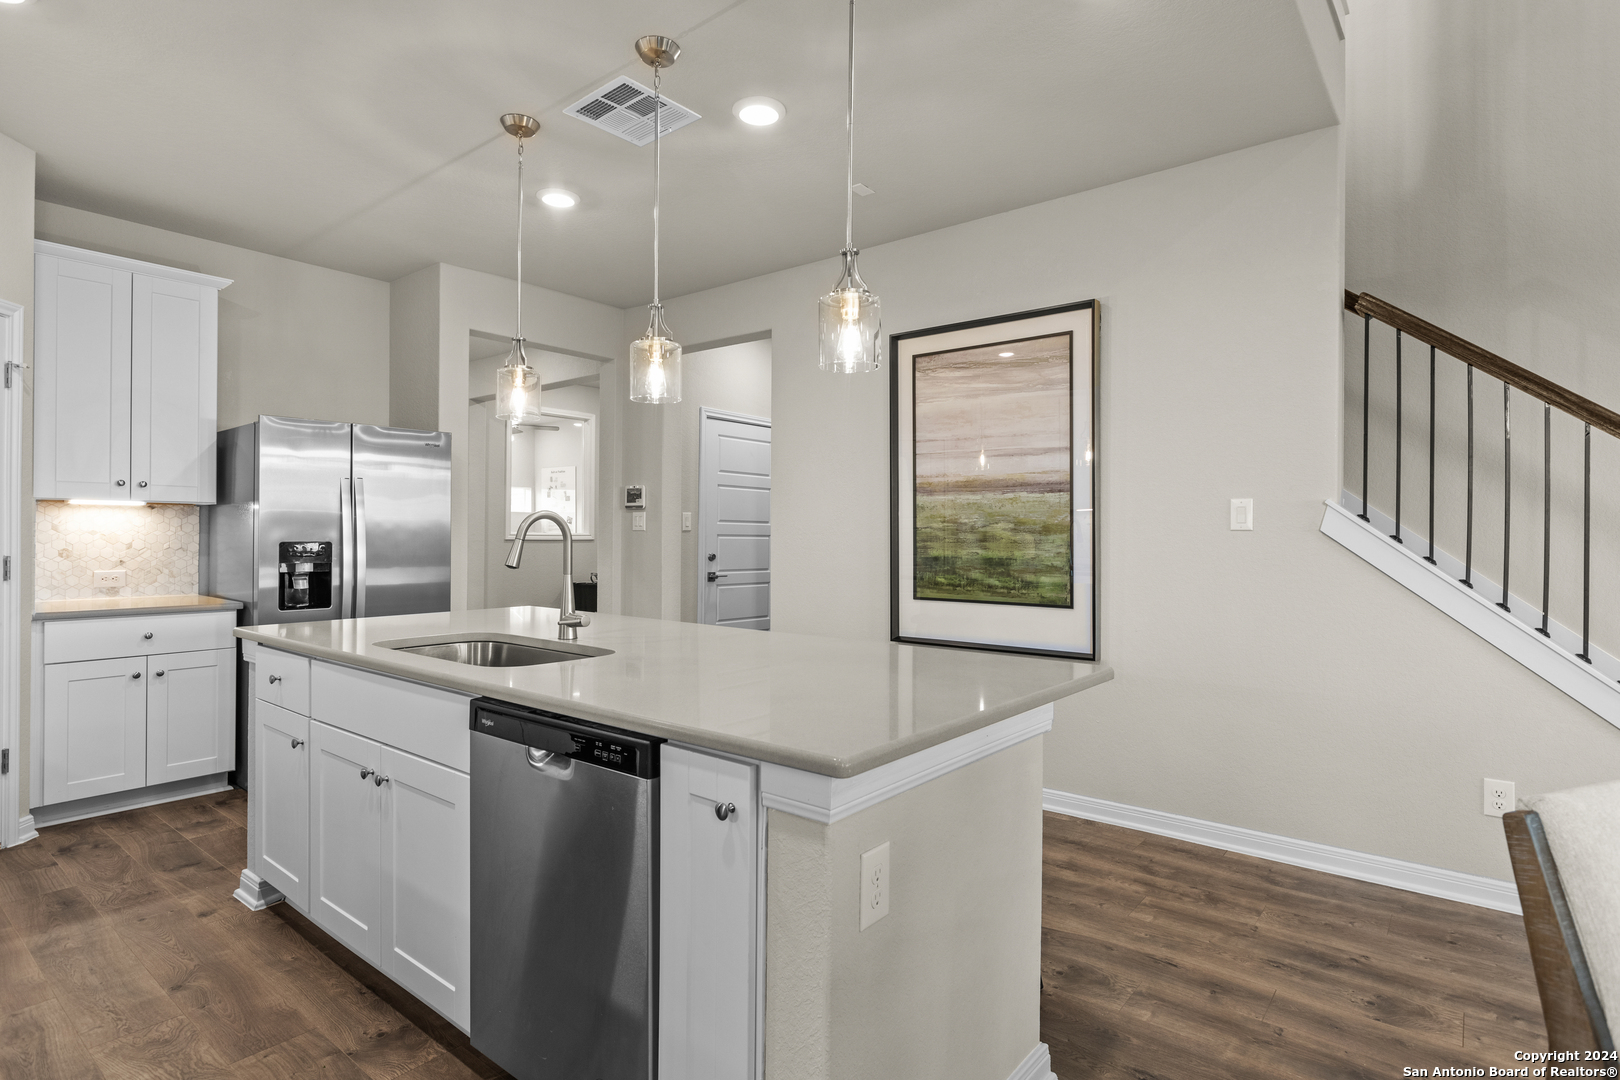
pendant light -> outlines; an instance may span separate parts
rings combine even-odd
[[[846,186],[846,242],[843,252],[843,272],[833,291],[819,300],[819,362],[821,370],[845,373],[871,372],[879,369],[880,301],[863,283],[857,268],[853,234],[854,74],[854,0],[850,0],[848,31],[848,144]]]
[[[673,338],[663,319],[659,288],[659,257],[661,176],[660,171],[661,104],[660,85],[662,69],[673,65],[681,49],[673,39],[657,35],[649,35],[637,40],[635,48],[640,59],[653,69],[654,103],[653,109],[655,193],[653,213],[653,301],[649,306],[649,324],[644,336],[633,343],[630,350],[631,380],[630,399],[635,402],[654,404],[670,404],[681,402],[681,347]]]
[[[516,318],[511,350],[503,367],[498,370],[496,382],[496,417],[508,421],[514,428],[526,423],[537,423],[540,419],[540,386],[538,374],[529,363],[524,348],[522,310],[523,281],[522,276],[523,215],[524,194],[522,180],[524,140],[533,137],[541,127],[537,119],[524,114],[512,113],[501,116],[502,128],[518,139],[518,218],[517,251]]]

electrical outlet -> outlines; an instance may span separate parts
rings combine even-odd
[[[692,512],[682,512],[682,531],[692,531]]]
[[[127,570],[111,570],[107,571],[94,571],[92,585],[97,588],[116,587],[124,587],[127,583]]]
[[[647,514],[643,511],[632,512],[632,531],[646,531],[647,525]]]
[[[1506,813],[1516,808],[1515,782],[1485,778],[1483,782],[1483,811],[1485,815],[1501,818]]]
[[[864,930],[888,914],[890,890],[890,842],[885,842],[861,855],[861,899],[860,930]]]
[[[1252,498],[1231,499],[1230,508],[1230,529],[1234,531],[1253,531],[1254,502]]]

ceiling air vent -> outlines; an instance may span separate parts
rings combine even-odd
[[[653,140],[653,122],[654,102],[651,90],[628,78],[621,77],[566,109],[565,113],[626,140],[638,146],[645,146]],[[700,118],[698,114],[664,97],[660,110],[662,134],[666,135]]]

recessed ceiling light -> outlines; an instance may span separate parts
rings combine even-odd
[[[578,196],[574,193],[564,189],[555,188],[545,190],[539,193],[539,200],[546,205],[555,208],[570,208],[578,204]]]
[[[1015,356],[1014,352],[1008,351],[1006,352],[1001,352],[997,355],[1001,358],[1009,358]]]
[[[785,114],[785,108],[782,103],[772,98],[755,96],[742,99],[736,102],[733,107],[734,114],[745,123],[754,126],[769,126],[778,122]]]

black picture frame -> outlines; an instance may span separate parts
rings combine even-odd
[[[890,640],[901,643],[1037,656],[1094,663],[1100,656],[1100,582],[1097,570],[1100,559],[1100,431],[1098,402],[1100,378],[1100,304],[1095,299],[918,329],[889,335],[890,403]],[[977,330],[1001,329],[984,335],[984,342],[1055,335],[1054,331],[1021,333],[1011,325],[1079,313],[1089,312],[1089,377],[1081,370],[1076,352],[1072,351],[1071,411],[1077,386],[1086,378],[1089,428],[1090,546],[1089,649],[1002,643],[902,633],[902,591],[909,592],[915,587],[912,566],[902,566],[902,501],[914,499],[914,482],[907,483],[902,470],[902,452],[912,453],[912,446],[902,447],[901,407],[910,396],[902,394],[901,375],[910,373],[910,363],[902,363],[902,345],[920,339]],[[1075,582],[1073,600],[1079,604],[1079,584]]]

